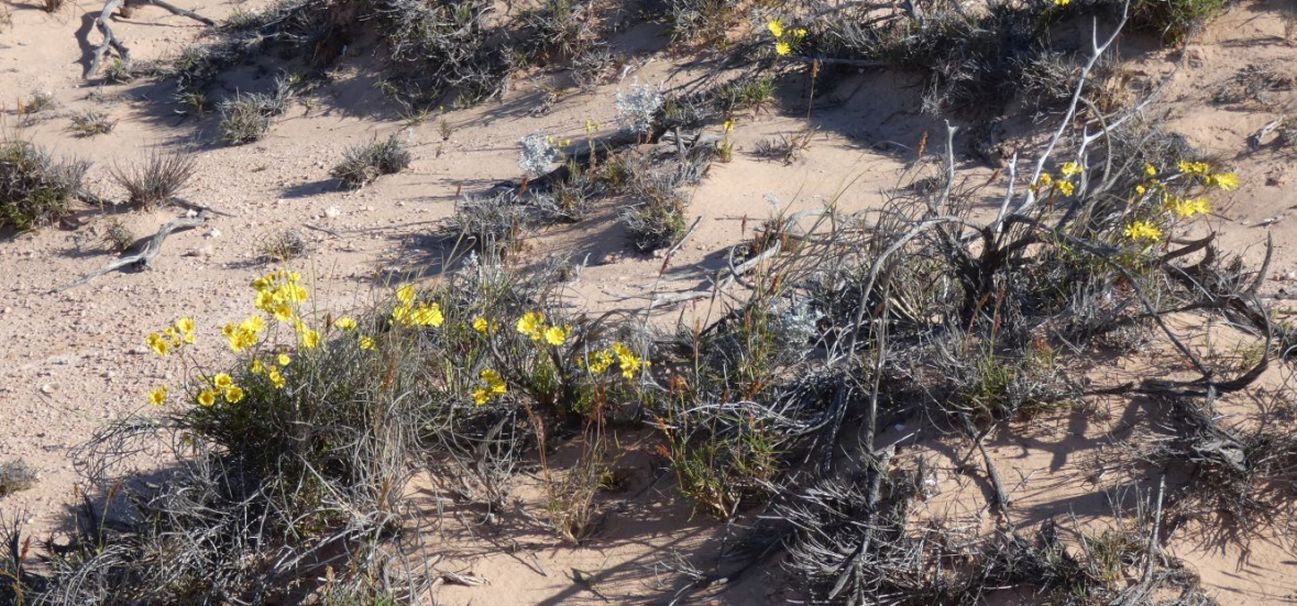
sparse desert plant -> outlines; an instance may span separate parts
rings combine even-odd
[[[98,135],[110,133],[116,125],[117,121],[111,119],[107,116],[94,110],[89,110],[83,113],[73,116],[71,129],[77,137],[92,137]]]
[[[757,143],[753,152],[757,156],[762,158],[779,161],[787,165],[791,165],[799,159],[810,146],[811,141],[816,132],[812,128],[799,133],[782,134],[775,138],[763,139]]]
[[[0,32],[7,30],[13,26],[12,13],[10,9],[6,6],[0,7]]]
[[[282,93],[286,90],[281,87],[277,93],[273,94],[258,93],[236,94],[233,98],[222,101],[218,106],[220,117],[220,128],[223,140],[230,145],[239,145],[257,141],[263,138],[269,130],[273,118],[283,114],[287,107],[287,98]]]
[[[128,192],[128,205],[137,209],[147,209],[168,204],[186,185],[196,172],[196,164],[192,155],[182,151],[168,152],[154,149],[141,162],[133,164],[128,168],[114,166],[111,173],[115,181]]]
[[[275,262],[282,263],[305,256],[310,252],[311,246],[298,229],[287,229],[276,233],[262,242],[261,253],[265,258]]]
[[[519,140],[518,167],[529,180],[542,176],[555,163],[564,156],[559,143],[554,137],[545,135],[541,133],[533,133]]]
[[[43,5],[42,9],[49,13],[55,13],[62,9],[66,4],[66,0],[42,0]]]
[[[727,83],[719,87],[709,95],[721,113],[726,116],[731,116],[737,112],[746,111],[760,112],[773,102],[775,90],[775,80],[769,76],[760,76],[752,78],[741,78]]]
[[[740,3],[735,0],[670,0],[667,6],[667,18],[672,34],[672,39],[687,42],[703,41],[708,42],[719,42],[737,17]]]
[[[118,58],[114,58],[104,67],[104,78],[106,82],[118,84],[127,83],[134,81],[137,75],[134,66],[129,62]]]
[[[618,121],[621,127],[637,135],[643,136],[650,134],[657,112],[663,107],[664,97],[657,88],[646,85],[636,84],[627,90],[619,91],[615,97],[615,106],[617,111]]]
[[[0,464],[0,498],[31,488],[36,483],[36,474],[23,460],[13,460]]]
[[[27,99],[19,101],[17,111],[20,115],[29,116],[46,111],[54,107],[55,103],[55,99],[53,94],[47,91],[35,91]]]
[[[107,224],[104,230],[103,237],[103,241],[112,251],[120,253],[126,252],[132,248],[137,240],[136,235],[126,226],[124,222],[117,218],[113,218]]]
[[[9,227],[24,230],[54,222],[68,213],[70,203],[82,191],[82,181],[90,163],[79,161],[58,161],[35,144],[21,140],[0,140],[0,227]]]
[[[686,211],[686,203],[679,193],[660,182],[647,182],[637,188],[642,197],[641,202],[623,209],[619,217],[634,247],[641,252],[649,252],[675,244],[684,234],[687,228]]]
[[[344,153],[344,159],[331,170],[331,176],[338,180],[343,188],[352,190],[359,189],[372,182],[380,176],[398,173],[408,167],[412,156],[397,133],[384,140],[371,142],[350,147]]]
[[[525,208],[518,203],[514,192],[504,192],[493,196],[480,196],[466,197],[457,203],[455,212],[447,223],[446,236],[487,251],[498,251],[502,253],[514,250],[519,246],[523,229],[529,223],[530,218]]]
[[[1231,0],[1132,0],[1131,5],[1132,23],[1135,27],[1157,32],[1169,42],[1180,43],[1195,33],[1230,4]]]

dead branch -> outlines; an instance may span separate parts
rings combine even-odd
[[[113,32],[109,24],[113,14],[128,7],[143,5],[153,5],[168,11],[173,14],[189,18],[211,27],[216,25],[215,21],[199,14],[173,5],[163,0],[106,0],[105,4],[95,22],[96,27],[104,37],[103,41],[93,49],[93,57],[82,77],[88,79],[96,75],[105,55],[110,48],[116,52],[123,61],[130,61],[130,50]]]
[[[151,266],[152,259],[159,254],[164,240],[173,233],[195,228],[205,224],[211,215],[208,211],[204,211],[193,217],[184,217],[173,220],[162,226],[159,230],[149,241],[144,250],[137,254],[120,258],[68,285],[54,290],[53,292],[61,292],[87,283],[99,276],[133,266],[147,268]]]
[[[111,17],[122,5],[125,0],[107,0],[95,22],[96,27],[102,34],[104,39],[101,44],[94,48],[92,60],[82,77],[88,79],[98,72],[101,63],[106,52],[111,48],[116,51],[123,61],[130,61],[130,51],[114,34],[108,23]]]

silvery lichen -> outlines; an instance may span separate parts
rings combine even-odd
[[[664,103],[664,96],[655,88],[644,85],[635,85],[630,90],[618,92],[615,99],[615,104],[618,114],[618,122],[624,128],[634,133],[641,134],[648,133],[652,126],[654,116]]]
[[[546,172],[549,166],[558,161],[562,155],[560,150],[553,145],[553,138],[536,132],[521,139],[519,143],[520,147],[518,165],[525,174],[531,177],[538,177]]]

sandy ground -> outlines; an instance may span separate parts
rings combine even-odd
[[[363,85],[366,75],[346,72],[317,96],[330,100],[311,109],[296,104],[262,142],[234,148],[210,144],[212,122],[177,116],[149,83],[96,88],[82,81],[83,35],[95,3],[81,2],[51,16],[28,2],[7,2],[15,23],[0,35],[0,96],[4,132],[32,139],[61,154],[93,161],[88,187],[103,196],[121,198],[107,171],[157,148],[195,148],[198,172],[185,197],[224,212],[204,228],[172,236],[150,272],[105,275],[75,290],[52,292],[110,259],[99,240],[109,216],[89,208],[78,216],[79,228],[51,227],[0,242],[0,271],[8,280],[0,295],[0,342],[4,342],[0,400],[0,461],[21,458],[40,472],[37,488],[0,499],[0,512],[23,516],[39,536],[51,531],[76,492],[71,450],[111,418],[143,412],[146,388],[178,377],[144,347],[143,335],[181,315],[192,315],[207,334],[245,312],[250,278],[267,270],[259,255],[263,241],[288,228],[304,229],[314,252],[298,265],[329,308],[360,304],[393,275],[425,275],[434,254],[423,243],[453,208],[457,195],[518,177],[516,140],[534,131],[579,139],[587,119],[610,128],[616,121],[611,97],[621,84],[563,97],[546,115],[530,114],[541,96],[536,82],[519,80],[502,102],[445,114],[453,132],[444,141],[435,120],[412,127],[353,109],[382,99]],[[571,290],[573,304],[593,309],[643,309],[654,295],[705,287],[705,276],[723,263],[723,251],[778,208],[813,209],[831,200],[846,210],[878,206],[901,178],[910,159],[904,151],[939,123],[900,112],[912,101],[901,92],[905,75],[868,75],[836,105],[813,115],[818,132],[803,158],[789,165],[763,160],[750,153],[758,140],[806,128],[800,109],[766,111],[738,121],[734,161],[716,165],[693,194],[690,212],[701,218],[696,231],[661,276],[662,259],[630,253],[607,208],[582,224],[545,229],[529,241],[533,252],[561,251],[588,264]],[[1287,41],[1276,0],[1233,8],[1183,51],[1124,49],[1134,88],[1170,79],[1148,114],[1237,170],[1243,185],[1227,196],[1211,221],[1229,247],[1258,262],[1267,236],[1273,238],[1278,254],[1266,292],[1281,298],[1297,289],[1297,161],[1290,152],[1249,151],[1246,137],[1271,120],[1297,112],[1294,86],[1235,103],[1214,103],[1213,97],[1249,64],[1297,79],[1297,48]],[[636,476],[638,496],[612,512],[591,545],[569,549],[535,528],[495,538],[445,525],[438,545],[448,566],[486,579],[484,587],[444,587],[438,597],[442,604],[550,604],[629,600],[655,595],[661,565],[677,554],[691,557],[714,551],[720,534],[716,523],[691,511],[647,465]],[[1024,523],[1097,509],[1110,482],[1092,479],[1111,427],[1092,426],[1069,415],[996,440],[990,451],[1023,487],[1017,507]],[[1256,543],[1246,560],[1237,549],[1174,545],[1225,605],[1297,603],[1297,559],[1282,541]],[[412,168],[355,193],[337,192],[327,173],[348,145],[397,132],[414,143]],[[173,55],[204,32],[202,25],[147,7],[113,26],[141,60]],[[747,604],[784,601],[776,569],[762,570],[714,603]],[[659,52],[633,70],[627,79],[676,87],[690,77]],[[956,477],[954,451],[932,442],[914,448],[911,456],[930,457],[949,479],[948,495],[982,488]],[[79,140],[68,131],[70,116],[93,107],[119,121],[110,134]],[[176,214],[169,209],[116,215],[138,235],[148,235]],[[52,93],[57,105],[21,125],[12,109],[35,90]],[[246,3],[215,0],[179,0],[175,3],[218,19]],[[969,174],[990,178],[992,170],[968,161]],[[200,357],[219,351],[215,339],[198,345]],[[1113,419],[1138,403],[1114,402]],[[942,515],[986,516],[973,510]]]

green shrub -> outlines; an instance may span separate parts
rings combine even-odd
[[[0,227],[11,227],[24,230],[54,222],[69,213],[69,205],[82,189],[82,180],[89,167],[89,162],[76,161],[62,162],[56,160],[41,148],[29,142],[18,140],[0,141]]]

